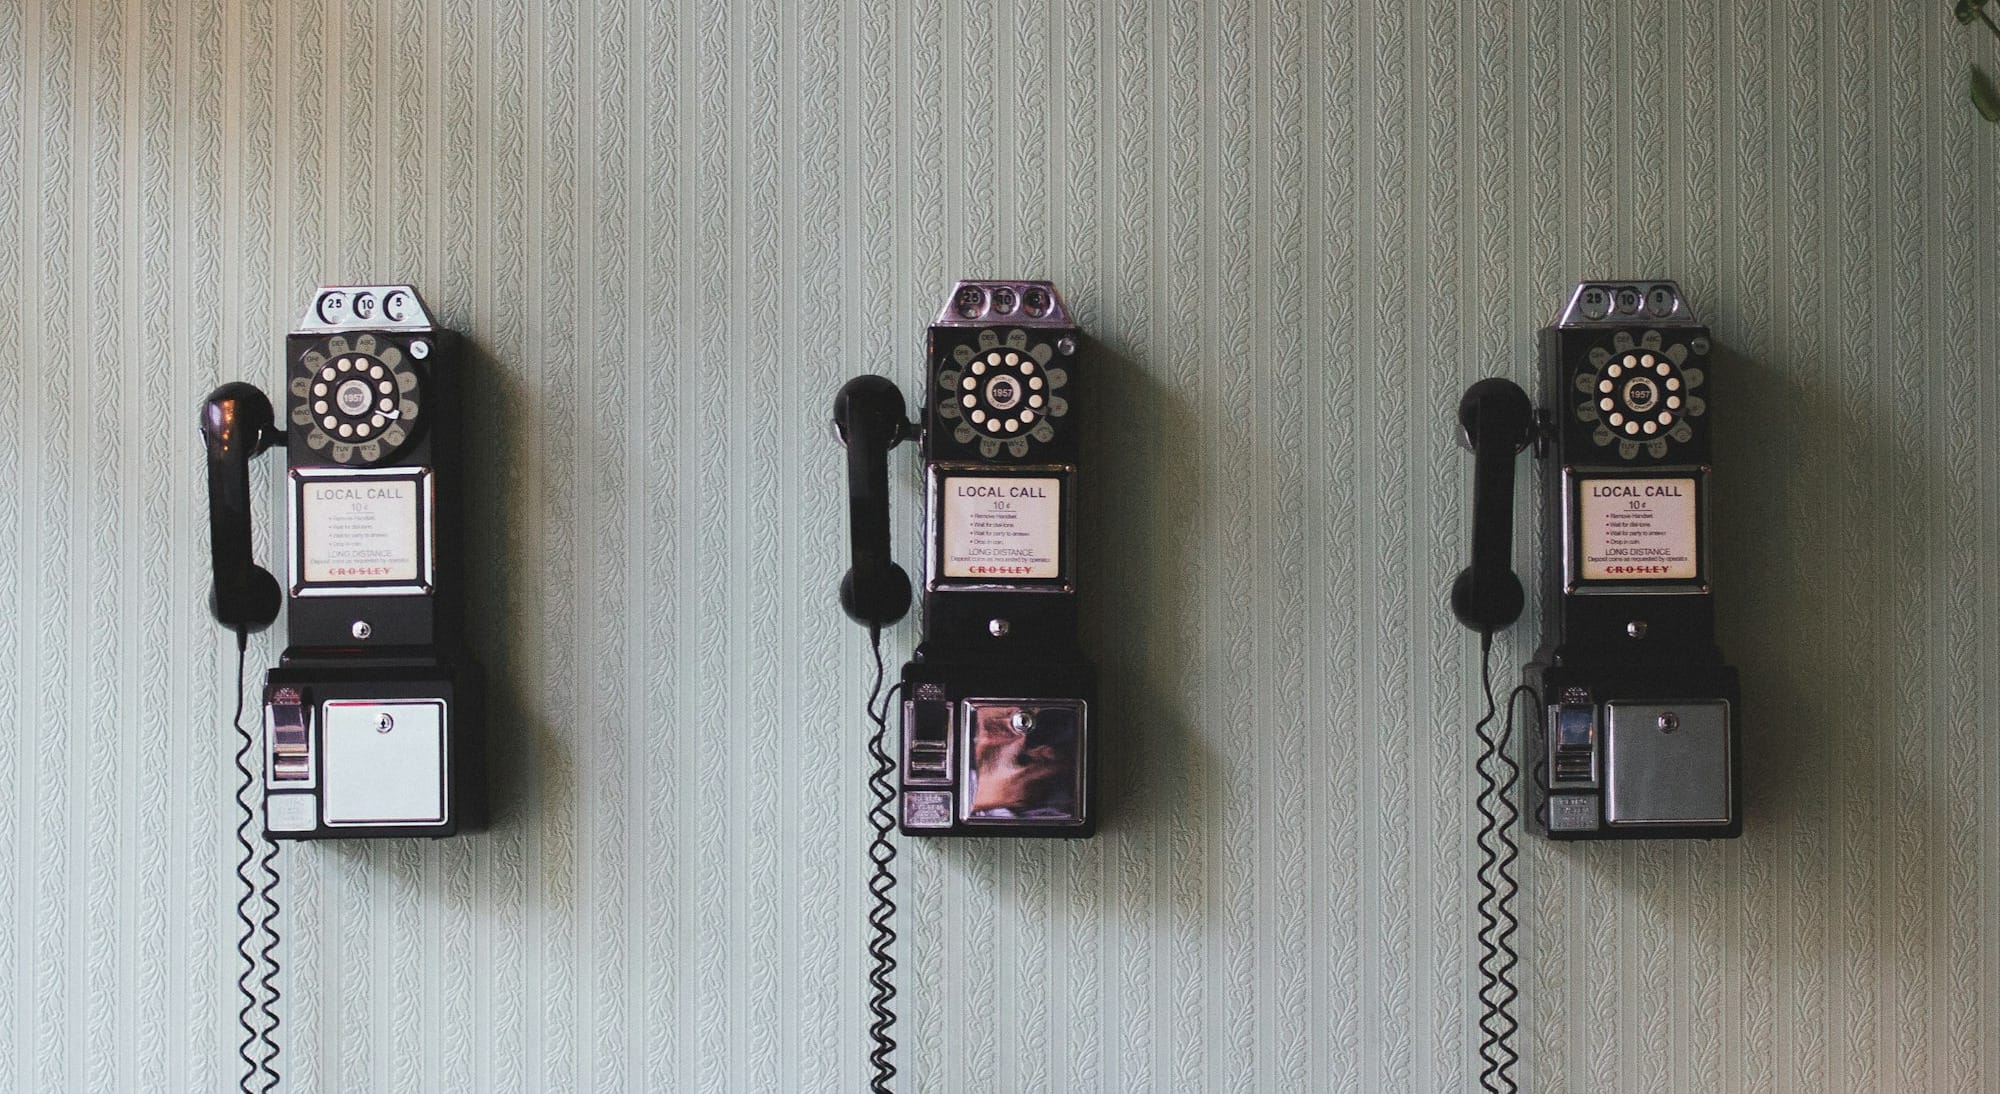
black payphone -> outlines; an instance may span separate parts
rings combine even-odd
[[[870,628],[879,674],[869,713],[876,722],[874,792],[875,928],[875,1090],[887,1090],[890,1012],[889,899],[892,826],[909,835],[1084,837],[1094,832],[1094,674],[1078,648],[1075,526],[1078,441],[1074,399],[1082,336],[1053,285],[1045,281],[966,280],[953,285],[927,335],[925,406],[920,427],[909,422],[900,389],[884,377],[867,374],[846,383],[835,398],[833,426],[847,450],[852,564],[840,587],[840,602],[849,616]],[[880,630],[904,616],[912,600],[911,583],[890,554],[887,451],[915,433],[923,462],[922,612],[919,644],[894,688],[881,692]],[[900,709],[900,739],[885,748],[890,711]]]
[[[459,514],[458,337],[436,325],[415,290],[407,286],[321,288],[287,343],[286,431],[276,430],[266,397],[251,384],[225,384],[202,407],[201,428],[207,446],[215,614],[243,635],[272,623],[282,602],[288,609],[288,645],[264,687],[264,831],[272,838],[444,836],[477,822],[476,741],[480,715],[476,667],[463,649],[462,547]],[[282,440],[287,452],[287,582],[283,588],[250,558],[249,462],[258,452]]]
[[[262,734],[247,734],[239,766],[260,791],[262,833],[268,839],[449,836],[481,821],[477,768],[481,715],[479,669],[464,649],[459,406],[461,339],[437,324],[414,288],[391,285],[322,287],[287,340],[284,429],[263,392],[249,383],[226,383],[208,396],[199,413],[207,460],[214,615],[237,634],[239,652],[286,607],[288,642],[263,689]],[[286,580],[283,585],[252,559],[250,465],[257,454],[281,443],[286,448]],[[244,900],[245,948],[275,910],[266,882],[264,923],[253,923]],[[247,830],[242,874],[249,885],[252,849]],[[251,768],[252,753],[262,753],[261,780]]]
[[[1545,639],[1527,673],[1542,710],[1528,725],[1529,817],[1535,829],[1553,839],[1710,838],[1740,835],[1740,701],[1736,670],[1725,663],[1715,641],[1709,527],[1712,450],[1708,413],[1711,340],[1674,283],[1585,282],[1542,338],[1543,408],[1530,417],[1526,397],[1507,380],[1487,379],[1469,389],[1459,409],[1468,444],[1477,454],[1474,560],[1452,589],[1452,604],[1465,625],[1489,634],[1518,616],[1523,596],[1508,559],[1513,454],[1533,442],[1544,461],[1545,521],[1560,554],[1544,568]]]
[[[1709,417],[1711,341],[1675,283],[1666,281],[1591,281],[1576,286],[1556,322],[1541,335],[1541,407],[1507,379],[1489,378],[1470,386],[1458,407],[1465,445],[1475,453],[1473,560],[1450,588],[1456,618],[1480,634],[1487,712],[1481,719],[1481,922],[1485,1088],[1511,1091],[1513,969],[1512,788],[1523,767],[1529,776],[1527,817],[1533,830],[1555,840],[1735,837],[1742,832],[1740,702],[1737,674],[1715,645],[1709,523],[1713,452]],[[1545,560],[1540,581],[1545,638],[1508,701],[1504,730],[1495,735],[1490,660],[1492,636],[1519,617],[1526,595],[1510,564],[1515,456],[1531,446],[1544,468],[1541,486],[1547,536],[1559,555]],[[1507,755],[1516,698],[1532,703],[1521,766]]]

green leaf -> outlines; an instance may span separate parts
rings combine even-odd
[[[1957,21],[1963,24],[1970,24],[1975,17],[1976,8],[1972,0],[1957,0],[1954,11]]]
[[[2000,122],[2000,90],[1986,72],[1975,64],[1971,69],[1969,93],[1973,103],[1983,117],[1990,122]]]

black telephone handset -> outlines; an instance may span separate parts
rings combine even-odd
[[[218,620],[243,636],[262,631],[277,619],[284,596],[274,576],[252,560],[250,463],[259,453],[283,441],[283,433],[276,428],[271,404],[261,390],[247,383],[233,382],[218,387],[202,404],[199,424],[206,450],[213,585],[209,607]]]
[[[1517,620],[1524,606],[1524,590],[1511,565],[1515,458],[1533,440],[1535,429],[1533,409],[1526,394],[1518,385],[1502,378],[1489,378],[1473,384],[1463,396],[1457,411],[1464,445],[1475,453],[1473,561],[1454,581],[1449,601],[1457,618],[1469,628],[1488,634]]]
[[[1487,633],[1512,621],[1520,603],[1507,587],[1512,453],[1534,440],[1542,460],[1547,529],[1562,553],[1542,566],[1544,642],[1525,676],[1543,704],[1527,738],[1531,819],[1536,830],[1554,839],[1716,838],[1740,835],[1740,696],[1736,670],[1724,663],[1714,638],[1714,600],[1709,573],[1711,339],[1672,281],[1581,283],[1541,341],[1544,430],[1524,421],[1519,389],[1504,379],[1482,380],[1466,392],[1459,414],[1477,458],[1473,563],[1451,590],[1454,610],[1468,627]]]
[[[851,564],[839,587],[842,609],[857,622],[877,629],[900,621],[910,607],[913,592],[907,573],[891,559],[887,452],[904,439],[910,430],[903,396],[892,380],[870,373],[850,380],[837,392],[834,408],[835,433],[847,450]]]
[[[266,396],[250,383],[225,383],[204,400],[199,414],[208,470],[214,615],[241,636],[268,626],[287,607],[287,645],[264,687],[263,826],[268,838],[447,836],[480,819],[475,767],[480,716],[477,667],[463,649],[461,536],[458,509],[458,337],[437,325],[413,287],[390,285],[321,288],[287,341],[286,430],[279,432]],[[283,585],[251,558],[250,463],[282,438],[287,455],[288,578]]]
[[[1087,836],[1094,830],[1090,717],[1095,678],[1078,650],[1074,544],[1077,439],[1072,380],[1082,337],[1050,282],[980,280],[955,283],[928,332],[926,402],[919,438],[925,470],[920,644],[903,671],[897,822],[906,835]],[[877,629],[901,617],[911,601],[910,581],[889,558],[886,451],[909,432],[902,395],[885,377],[862,376],[843,386],[835,401],[835,429],[848,448],[852,566],[841,585],[842,607],[859,622]]]

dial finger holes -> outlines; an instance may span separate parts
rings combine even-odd
[[[322,420],[322,425],[329,430],[335,428],[338,423],[336,418],[331,415],[326,415]]]
[[[338,361],[336,366],[339,372],[344,373],[352,371],[354,364],[352,358],[343,357]]]
[[[326,384],[322,382],[316,383],[312,386],[312,393],[316,396],[323,396],[327,393],[328,389]]]
[[[1661,426],[1666,426],[1671,424],[1675,418],[1672,413],[1663,411],[1658,416],[1657,420]]]
[[[1030,376],[1028,382],[1031,389],[1035,390],[1039,390],[1044,386],[1044,382],[1042,378],[1038,376]]]
[[[964,407],[971,408],[975,406],[977,402],[976,396],[969,394],[962,397],[961,402]]]
[[[380,394],[387,395],[392,392],[392,384],[385,379],[377,384],[377,389]]]
[[[1031,408],[1038,408],[1042,406],[1044,402],[1044,398],[1038,394],[1034,394],[1029,397],[1028,404]]]
[[[1606,367],[1606,375],[1614,379],[1622,375],[1624,369],[1620,364],[1614,363]]]
[[[1659,428],[1658,422],[1648,421],[1643,424],[1643,430],[1647,435],[1651,435],[1657,432]]]
[[[1018,365],[1024,374],[1031,374],[1035,371],[1036,367],[1034,360],[1026,358],[1023,358]]]
[[[1600,400],[1599,405],[1600,410],[1606,411],[1610,411],[1615,404],[1613,399],[1607,397]]]
[[[1033,422],[1036,416],[1034,410],[1023,410],[1020,415],[1020,419],[1023,424],[1028,424]]]
[[[319,400],[314,403],[314,412],[323,415],[327,413],[329,408],[329,403],[324,400]]]
[[[337,371],[334,366],[328,365],[321,371],[320,376],[323,381],[332,381],[337,376]]]
[[[1627,421],[1624,425],[1624,431],[1629,435],[1638,434],[1640,427],[1639,423],[1635,421]]]
[[[983,360],[977,360],[970,366],[970,370],[974,376],[983,374],[986,370],[986,362]]]
[[[1613,412],[1608,419],[1611,426],[1616,427],[1624,423],[1624,414]]]
[[[963,389],[970,391],[976,387],[977,381],[968,375],[962,382]]]
[[[1638,367],[1639,363],[1635,355],[1627,353],[1622,360],[1623,366],[1628,369]]]
[[[345,423],[338,424],[338,432],[340,436],[344,438],[351,437],[354,431],[352,426]]]
[[[986,424],[988,430],[994,433],[999,433],[1002,429],[1002,422],[998,417],[988,418]]]
[[[976,424],[982,424],[986,419],[986,415],[984,411],[980,409],[973,409],[969,416],[970,421]]]
[[[1681,405],[1681,400],[1679,396],[1670,396],[1665,400],[1665,405],[1670,409],[1678,409]]]
[[[1646,368],[1650,368],[1655,364],[1655,359],[1652,354],[1648,353],[1640,356],[1640,367]],[[1630,358],[1627,359],[1629,364]]]
[[[1668,391],[1677,391],[1681,386],[1681,382],[1679,378],[1669,376],[1664,383]]]
[[[1598,392],[1607,394],[1610,393],[1615,385],[1608,379],[1598,382]]]
[[[1656,366],[1656,372],[1663,377],[1668,375],[1671,370],[1669,363],[1665,361],[1660,361]]]
[[[383,414],[377,413],[370,418],[370,424],[377,429],[381,428],[387,423],[387,418]]]
[[[385,398],[378,402],[378,409],[385,414],[393,410],[394,406],[393,400]]]
[[[1004,363],[1009,366],[1017,365],[1020,361],[1020,357],[1017,353],[1009,352],[1005,356]]]
[[[1010,433],[1017,432],[1020,427],[1020,423],[1018,419],[1014,418],[1007,418],[1004,423],[1005,430]]]
[[[379,379],[385,375],[385,369],[380,365],[374,365],[369,368],[369,376]]]

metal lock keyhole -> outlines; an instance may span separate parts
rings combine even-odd
[[[1024,710],[1018,710],[1011,716],[1010,723],[1011,727],[1016,731],[1024,734],[1034,728],[1036,720],[1032,712]]]
[[[374,724],[375,731],[381,734],[389,733],[394,727],[394,720],[389,713],[380,713],[375,717]]]
[[[1659,715],[1656,724],[1658,729],[1663,733],[1672,734],[1680,728],[1680,718],[1675,712],[1666,712]]]

